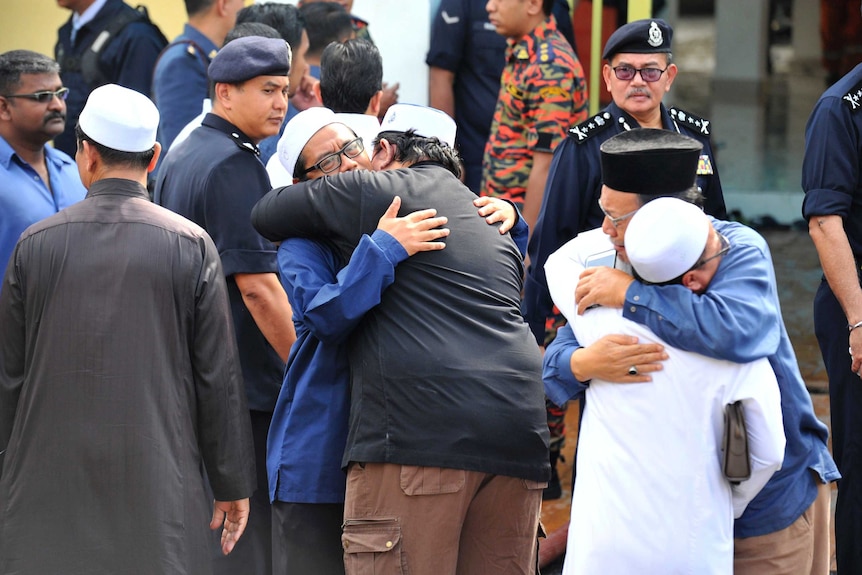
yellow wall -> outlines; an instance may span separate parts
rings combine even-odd
[[[58,29],[71,15],[71,11],[59,7],[55,0],[0,0],[0,53],[15,49],[28,49],[52,56]],[[148,8],[151,19],[157,24],[168,39],[172,39],[180,33],[187,18],[183,0],[126,0],[132,6],[142,4]]]

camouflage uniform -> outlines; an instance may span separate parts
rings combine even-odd
[[[482,194],[508,199],[522,207],[534,151],[552,153],[557,144],[565,137],[567,127],[587,118],[587,91],[582,67],[570,46],[557,30],[555,20],[551,17],[535,28],[532,32],[517,40],[509,40],[499,94],[489,140],[486,145],[483,166]]]

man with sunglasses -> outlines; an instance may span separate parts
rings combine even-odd
[[[252,509],[247,533],[230,557],[218,560],[217,571],[233,573],[270,573],[272,556],[270,507],[267,491],[265,464],[266,436],[280,389],[285,362],[295,338],[289,303],[278,278],[275,246],[256,233],[249,220],[252,207],[270,188],[269,178],[259,158],[258,142],[279,132],[286,112],[291,59],[289,46],[284,40],[251,36],[236,39],[225,45],[214,57],[208,69],[209,78],[214,85],[213,110],[184,142],[173,148],[160,168],[156,180],[154,198],[156,202],[198,223],[210,234],[219,250],[227,283],[254,436],[258,487],[251,501]]]
[[[59,65],[53,60],[39,53],[23,50],[15,50],[0,55],[0,270],[5,270],[10,255],[20,234],[29,226],[84,198],[86,191],[81,182],[74,160],[64,153],[46,144],[64,130],[66,115],[65,100],[69,91],[62,83],[59,73]]]
[[[585,392],[588,399],[580,430],[577,456],[579,473],[574,490],[564,573],[656,573],[685,572],[720,575],[733,572],[732,523],[780,466],[785,446],[779,392],[774,373],[765,358],[745,364],[713,359],[670,347],[662,371],[652,372],[650,384],[621,385],[594,376]],[[636,275],[646,283],[679,286],[703,295],[730,245],[698,207],[678,198],[665,197],[648,202],[626,221],[629,246],[626,256]],[[607,334],[622,333],[642,341],[661,343],[649,329],[625,319],[619,309],[600,306],[578,315],[571,291],[556,291],[560,275],[576,278],[584,271],[583,262],[593,244],[603,239],[587,232],[572,242],[579,250],[550,256],[546,268],[554,299],[565,315],[579,343],[587,347]],[[749,476],[734,486],[723,476],[720,452],[725,406],[739,401],[743,404],[751,454]],[[606,179],[606,185],[616,190],[636,190],[642,181],[640,174],[622,172]],[[689,169],[677,171],[679,189],[690,188],[700,147],[689,147]],[[666,160],[661,152],[653,152],[656,163]],[[626,374],[639,371],[630,365]]]
[[[741,575],[768,573],[826,575],[829,569],[830,484],[840,476],[827,447],[828,429],[816,416],[781,315],[774,270],[768,246],[760,235],[744,225],[712,218],[713,228],[730,242],[729,251],[705,264],[716,268],[708,289],[700,295],[683,286],[646,285],[620,269],[598,267],[585,270],[575,288],[559,288],[574,294],[578,314],[595,305],[622,308],[624,317],[649,328],[663,341],[682,350],[693,351],[712,358],[744,363],[767,357],[778,381],[786,442],[783,464],[734,524],[734,574]],[[620,335],[607,336],[586,347],[580,346],[568,326],[561,328],[545,354],[544,379],[548,395],[561,401],[577,394],[594,378],[621,383],[648,383],[650,374],[661,369],[665,353],[657,344],[639,344],[636,338]],[[643,139],[659,150],[681,139],[695,141],[667,130],[635,130],[617,135],[602,145],[602,173],[624,170],[637,175],[643,181],[636,193],[626,193],[603,186],[600,201],[606,213],[601,227],[608,239],[602,244],[615,250],[620,261],[627,262],[626,231],[633,214],[644,204],[668,192],[665,182],[674,173],[673,165],[658,163],[646,156],[639,160],[621,155],[616,162],[606,163],[605,148]]]
[[[670,89],[678,71],[671,54],[673,29],[662,19],[645,19],[629,23],[616,30],[607,41],[603,54],[602,76],[613,101],[596,115],[569,129],[567,136],[555,150],[548,177],[541,211],[530,241],[529,250],[530,264],[525,283],[524,314],[539,344],[552,337],[553,307],[545,279],[543,266],[549,255],[580,233],[600,226],[603,216],[597,202],[601,189],[600,145],[612,136],[635,128],[653,128],[670,130],[696,139],[703,147],[697,166],[697,183],[705,197],[704,208],[707,214],[720,218],[726,217],[726,210],[714,155],[710,143],[711,126],[709,121],[675,108],[667,108],[662,102],[663,97]]]

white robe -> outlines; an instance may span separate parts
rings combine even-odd
[[[785,445],[778,386],[769,363],[765,359],[743,365],[717,360],[665,345],[669,357],[661,371],[652,373],[653,382],[644,384],[616,384],[594,378],[587,390],[586,410],[581,424],[577,458],[578,473],[574,490],[564,574],[618,573],[659,574],[732,574],[733,521],[781,465]],[[573,293],[587,257],[607,250],[611,245],[599,229],[580,235],[549,258],[545,269],[554,302],[568,319],[580,344],[586,347],[608,333],[636,335],[641,343],[660,341],[648,328],[623,318],[620,309],[597,307],[577,316]],[[721,443],[724,405],[740,399],[744,401],[752,465],[751,479],[732,487],[721,472]]]

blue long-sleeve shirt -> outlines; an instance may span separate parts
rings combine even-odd
[[[713,220],[715,229],[729,239],[731,247],[705,293],[700,296],[681,286],[650,286],[635,282],[628,288],[623,311],[624,317],[648,327],[669,345],[715,358],[744,363],[766,357],[774,370],[779,385],[786,443],[783,467],[770,480],[735,523],[735,537],[748,537],[772,533],[788,527],[811,505],[817,494],[817,485],[809,478],[812,469],[824,483],[838,479],[840,475],[827,449],[827,428],[815,415],[811,400],[797,365],[796,357],[782,319],[771,256],[765,240],[751,229],[737,223]],[[585,384],[574,380],[569,365],[570,356],[579,346],[570,329],[561,329],[546,352],[544,370],[546,391],[554,402],[566,393],[579,393]]]
[[[294,238],[285,241],[278,250],[279,271],[293,310],[297,339],[291,350],[268,437],[267,454],[267,470],[271,500],[304,503],[336,503],[344,501],[345,475],[341,469],[341,461],[347,434],[347,424],[350,404],[348,355],[344,341],[366,312],[378,304],[383,292],[394,280],[394,267],[408,256],[404,248],[388,233],[378,230],[371,236],[364,235],[348,263],[339,273],[340,263],[332,248],[313,240]]]

